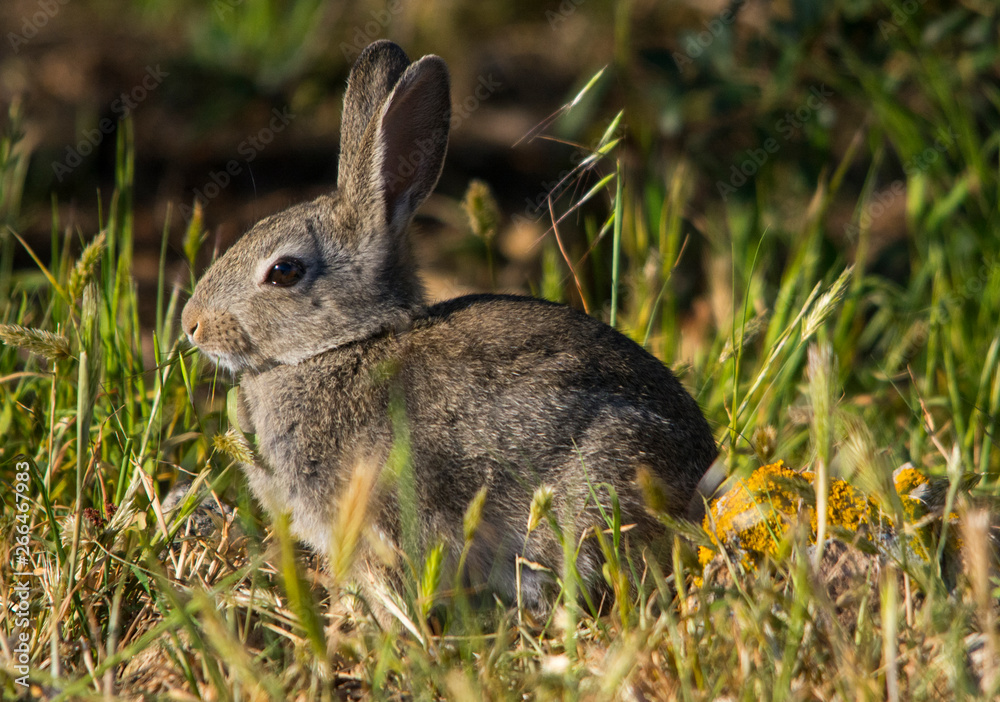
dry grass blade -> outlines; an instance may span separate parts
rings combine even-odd
[[[356,461],[349,480],[338,500],[331,536],[329,558],[330,573],[336,583],[344,583],[349,575],[355,559],[365,527],[369,522],[369,511],[380,472],[379,466],[373,459],[363,458]]]
[[[818,568],[821,562],[827,532],[829,488],[829,468],[832,449],[833,424],[834,382],[836,362],[830,343],[812,344],[808,350],[807,373],[809,398],[812,406],[812,436],[814,449],[816,453],[815,485],[817,521],[816,549],[814,556],[814,567]]]
[[[991,586],[991,580],[996,580],[998,555],[996,545],[991,535],[993,517],[987,509],[974,509],[965,513],[962,522],[962,534],[964,545],[966,574],[969,579],[980,622],[985,635],[985,646],[981,685],[984,691],[996,694],[1000,689],[1000,633],[997,629],[997,618],[995,596]]]

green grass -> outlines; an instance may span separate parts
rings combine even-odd
[[[843,477],[880,507],[895,535],[873,550],[819,521],[845,548],[818,550],[802,524],[774,537],[773,555],[749,568],[724,549],[715,555],[716,576],[706,578],[695,549],[712,544],[701,527],[678,524],[672,574],[650,568],[620,548],[614,513],[603,545],[615,601],[602,617],[577,602],[574,551],[579,535],[565,534],[560,603],[549,622],[534,622],[519,608],[475,611],[441,574],[439,552],[411,553],[405,592],[380,595],[393,620],[387,629],[366,615],[351,578],[367,476],[359,469],[336,524],[337,557],[327,568],[297,548],[284,523],[268,524],[247,494],[236,461],[246,449],[228,417],[225,380],[205,373],[175,326],[186,292],[168,282],[162,257],[154,320],[142,319],[132,267],[134,155],[130,128],[120,132],[115,185],[95,231],[66,231],[53,213],[50,256],[42,261],[20,237],[27,153],[12,109],[0,147],[0,435],[4,511],[0,519],[0,591],[6,604],[15,601],[15,572],[30,571],[30,681],[54,699],[91,699],[182,690],[196,699],[333,699],[352,691],[376,699],[794,699],[991,699],[1000,694],[996,525],[1000,462],[996,439],[1000,409],[1000,93],[996,88],[996,10],[924,8],[893,23],[892,6],[849,2],[832,10],[799,13],[740,45],[725,33],[686,66],[654,60],[640,81],[629,45],[627,10],[614,15],[619,94],[604,75],[582,77],[583,92],[549,132],[593,152],[551,211],[559,225],[545,236],[538,292],[584,306],[678,369],[709,417],[734,484],[774,458],[818,476],[805,502],[825,505],[832,476]],[[220,15],[211,30],[228,36],[204,61],[221,63],[229,45],[275,67],[264,84],[298,69],[291,39],[271,48],[262,32],[273,6],[258,2],[235,26]],[[909,517],[892,485],[892,471],[909,461],[932,478],[937,516]],[[783,140],[754,176],[723,199],[716,185],[770,136]],[[204,537],[186,530],[202,487],[236,508]],[[23,694],[11,665],[16,619],[6,610],[0,621],[0,682],[5,698]],[[818,84],[834,93],[785,140],[774,125],[805,104]],[[652,122],[670,117],[693,144],[666,157]],[[159,500],[180,475],[197,483],[177,513],[164,513]],[[697,124],[728,109],[731,152],[707,149],[725,130]],[[182,248],[193,269],[206,234],[196,214]],[[488,279],[502,262],[491,249],[496,223],[479,227]],[[905,236],[887,239],[880,206],[902,212]],[[541,493],[533,513],[537,528],[563,529]],[[28,562],[17,563],[17,525],[29,526]],[[20,522],[13,494],[26,481],[31,507]],[[314,3],[303,2],[288,33],[303,32]],[[490,195],[478,185],[469,212],[492,210]],[[837,555],[855,566],[854,577],[837,578],[833,568]],[[15,271],[13,252],[28,251],[34,267]],[[405,478],[405,431],[392,458]],[[476,503],[466,517],[466,539],[475,538]],[[897,545],[920,542],[924,558]],[[630,570],[642,584],[636,593],[627,586]]]

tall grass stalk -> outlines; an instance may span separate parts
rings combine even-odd
[[[830,463],[832,451],[833,423],[834,419],[833,410],[835,380],[833,376],[837,365],[830,344],[825,341],[818,345],[814,344],[809,347],[807,368],[808,390],[812,411],[811,434],[816,455],[815,472],[815,485],[817,524],[816,544],[813,560],[814,568],[819,569],[823,556],[823,550],[827,536],[828,526]]]
[[[620,162],[618,162],[616,173],[616,187],[614,203],[614,230],[612,246],[611,307],[609,325],[614,328],[617,324],[618,310],[618,300],[621,272],[621,243],[624,209],[623,189],[624,185],[624,178]]]

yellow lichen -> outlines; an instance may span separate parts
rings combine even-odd
[[[789,470],[780,461],[760,467],[711,503],[703,525],[714,547],[699,546],[698,558],[703,567],[711,563],[721,549],[725,550],[736,564],[751,570],[766,557],[776,555],[789,529],[796,523],[809,524],[809,543],[815,543],[817,524],[813,486],[814,473]],[[863,541],[879,548],[905,552],[924,561],[934,558],[932,546],[940,522],[924,520],[932,510],[925,502],[909,493],[929,482],[927,476],[910,466],[896,472],[895,484],[903,509],[902,518],[908,523],[919,527],[914,530],[898,530],[891,516],[883,512],[876,501],[840,478],[829,481],[827,520],[832,535]],[[947,551],[955,554],[959,547],[955,530],[950,530]]]
[[[836,479],[830,481],[827,508],[827,524],[842,527],[852,532],[858,531],[863,525],[872,524],[877,517],[877,510],[873,502],[862,495],[844,480]],[[812,534],[816,535],[817,523],[815,511],[810,508],[810,521],[812,528]],[[806,472],[801,475],[811,483],[814,478],[813,473]]]
[[[804,476],[784,467],[783,461],[757,469],[750,477],[713,502],[703,523],[714,544],[736,549],[744,566],[750,566],[760,555],[773,554],[786,532],[791,519],[799,510],[801,501],[800,492],[808,489],[808,481]],[[699,560],[705,565],[715,556],[711,549],[700,547]]]
[[[896,492],[902,496],[908,494],[921,485],[929,482],[927,477],[921,473],[914,467],[910,466],[898,470],[894,480]]]
[[[915,521],[927,513],[926,505],[920,500],[905,494],[901,494],[900,497],[903,509],[903,515],[910,521]]]
[[[714,544],[729,549],[745,567],[750,567],[766,556],[775,554],[790,525],[801,515],[810,525],[810,541],[814,541],[817,530],[817,520],[812,491],[813,473],[807,472],[799,473],[785,467],[782,460],[757,469],[750,477],[713,502],[703,524]],[[862,535],[870,542],[871,536],[867,531],[878,522],[880,514],[875,504],[845,481],[836,479],[830,481],[827,508],[827,523],[831,527]],[[699,547],[699,560],[704,566],[715,557],[714,549]]]

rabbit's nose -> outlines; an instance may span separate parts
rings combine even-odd
[[[182,328],[191,342],[197,344],[199,340],[199,332],[201,328],[198,315],[187,305],[182,312]]]

